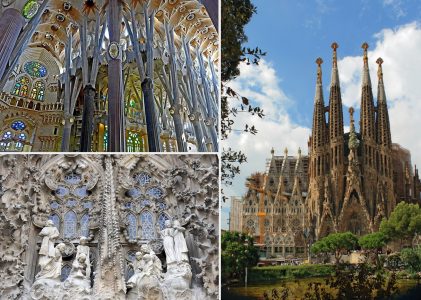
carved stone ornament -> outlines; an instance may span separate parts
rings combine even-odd
[[[110,43],[108,50],[109,55],[112,59],[116,59],[119,58],[120,54],[120,47],[117,42],[114,42]]]

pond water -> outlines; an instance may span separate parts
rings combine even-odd
[[[264,284],[248,285],[247,287],[241,286],[224,287],[222,290],[222,300],[226,299],[233,300],[238,300],[242,299],[246,300],[260,300],[264,299],[263,295],[265,291],[270,295],[271,295],[273,289],[282,290],[282,287],[289,287],[289,295],[288,299],[302,299],[306,292],[309,283],[319,282],[324,283],[326,278],[318,277],[310,278],[288,280],[272,283]],[[399,290],[399,296],[395,299],[421,299],[417,298],[421,293],[421,286],[417,284],[417,280],[403,279],[399,279],[397,283]]]

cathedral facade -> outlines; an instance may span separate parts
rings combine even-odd
[[[217,299],[219,267],[218,156],[136,155],[2,155],[0,159],[0,229],[2,233],[0,240],[0,299],[204,299]]]
[[[396,143],[392,143],[389,117],[384,84],[381,58],[377,59],[378,94],[375,105],[369,71],[367,52],[368,45],[364,42],[362,85],[361,89],[360,132],[356,131],[353,108],[349,108],[350,120],[350,132],[344,133],[344,121],[337,61],[337,43],[332,43],[333,57],[328,105],[324,101],[322,79],[322,58],[317,58],[317,74],[312,131],[309,141],[308,156],[301,155],[301,149],[296,157],[289,156],[286,150],[284,156],[276,156],[273,149],[265,173],[256,173],[248,178],[246,184],[248,190],[241,200],[233,199],[231,208],[240,211],[230,213],[230,230],[237,230],[253,235],[262,249],[266,257],[297,257],[306,255],[310,242],[317,240],[333,232],[351,231],[358,236],[378,230],[381,220],[389,215],[398,202],[403,201],[421,204],[421,183],[416,166],[413,172],[410,152]]]

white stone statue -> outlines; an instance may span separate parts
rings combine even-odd
[[[91,269],[90,258],[90,249],[88,245],[87,244],[88,239],[86,237],[82,236],[80,239],[80,242],[78,246],[77,247],[77,253],[75,259],[76,262],[82,254],[84,255],[86,259],[85,260],[86,264],[85,275],[88,280],[90,280]]]
[[[185,261],[189,262],[188,254],[188,250],[185,238],[184,236],[185,228],[183,228],[178,220],[173,221],[174,237],[174,247],[176,255],[176,258],[177,262]]]
[[[53,256],[40,256],[39,263],[41,269],[36,276],[36,280],[43,279],[47,279],[60,280],[61,271],[62,265],[62,255],[64,251],[65,247],[65,243],[59,243],[53,250]],[[49,255],[52,255],[51,251],[49,251]]]
[[[55,257],[55,251],[54,244],[55,240],[59,237],[59,233],[58,229],[54,226],[54,224],[52,220],[48,220],[45,227],[42,229],[39,235],[43,237],[40,250],[39,253],[40,257],[39,258],[39,264],[42,270],[46,264],[48,264],[51,259]]]
[[[166,259],[167,265],[171,264],[177,261],[177,258],[175,250],[174,236],[175,232],[174,228],[172,228],[172,225],[170,220],[166,220],[165,222],[165,226],[166,228],[161,231],[161,236],[163,240],[163,245],[166,256]]]
[[[162,265],[155,253],[148,245],[143,245],[140,252],[136,252],[136,259],[133,265],[135,274],[128,280],[127,287],[131,289],[128,294],[128,299],[130,300],[134,299],[139,300],[139,299],[146,300],[163,300],[164,296],[161,285],[162,277]]]

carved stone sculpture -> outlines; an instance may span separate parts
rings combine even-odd
[[[161,236],[163,240],[163,245],[166,256],[166,260],[168,266],[169,265],[177,261],[177,258],[175,250],[174,237],[174,228],[172,228],[172,225],[170,220],[166,220],[165,223],[166,228],[161,231]]]
[[[188,250],[185,238],[184,239],[184,234],[185,228],[183,228],[178,220],[173,221],[174,237],[174,246],[176,257],[177,262],[186,261],[188,262]]]

